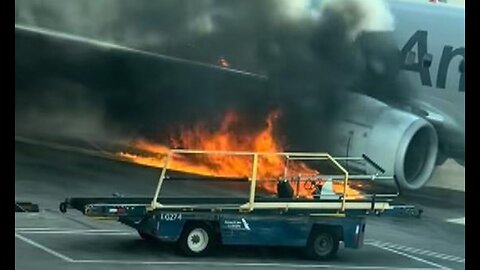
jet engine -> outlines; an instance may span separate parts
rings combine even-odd
[[[428,121],[416,115],[392,107],[373,98],[359,94],[352,94],[347,97],[340,116],[341,121],[337,121],[334,127],[331,147],[334,154],[341,156],[359,156],[365,154],[378,164],[385,169],[386,173],[395,175],[401,188],[412,190],[421,188],[430,178],[435,166],[438,150],[438,137],[435,129]],[[367,166],[367,173],[375,173],[375,169]]]

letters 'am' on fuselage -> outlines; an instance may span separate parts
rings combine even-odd
[[[398,0],[390,0],[388,2],[395,19],[395,37],[400,49],[401,67],[406,78],[415,90],[416,96],[411,105],[436,116],[433,123],[440,124],[441,128],[437,128],[438,135],[441,143],[450,156],[458,160],[463,160],[465,145],[465,19],[465,11],[464,6],[460,6],[445,4],[434,4],[426,2],[410,2]]]

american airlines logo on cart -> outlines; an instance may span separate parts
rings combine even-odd
[[[243,218],[239,220],[229,220],[225,219],[223,223],[226,228],[234,230],[245,230],[249,231],[251,230],[249,225],[245,218]]]

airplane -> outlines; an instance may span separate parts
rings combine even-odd
[[[396,22],[394,36],[400,52],[399,59],[402,79],[409,83],[415,94],[397,104],[391,100],[376,99],[371,96],[359,96],[345,115],[345,122],[339,123],[338,128],[344,136],[335,148],[344,153],[355,154],[367,153],[372,159],[380,161],[390,172],[394,172],[403,188],[413,190],[423,187],[430,178],[435,167],[442,164],[450,157],[464,167],[465,145],[465,45],[464,6],[439,3],[394,1],[388,2]],[[350,151],[346,149],[340,145],[350,146]],[[385,106],[395,109],[389,111]],[[390,112],[382,112],[383,108]]]
[[[270,79],[268,75],[236,68],[231,61],[228,66],[215,63],[208,63],[134,48],[31,25],[15,23],[15,36],[16,130],[21,130],[24,117],[31,117],[37,111],[24,109],[39,103],[47,96],[46,102],[57,99],[67,107],[100,105],[106,123],[120,117],[129,125],[115,128],[127,130],[138,129],[140,119],[145,119],[139,132],[158,134],[158,130],[150,130],[144,127],[162,126],[173,119],[181,121],[195,121],[216,116],[210,109],[226,110],[242,96],[251,96],[250,104],[258,104],[272,97],[271,92],[262,90]],[[355,156],[366,154],[388,172],[395,174],[401,187],[406,190],[418,190],[428,182],[435,168],[451,157],[464,167],[465,137],[465,46],[464,7],[440,3],[418,2],[399,0],[388,0],[387,4],[394,18],[395,28],[391,30],[398,50],[399,76],[412,92],[397,100],[385,97],[383,92],[379,94],[362,91],[343,96],[345,106],[340,114],[341,118],[329,127],[328,132],[334,140],[326,140],[330,152],[340,155]],[[203,108],[191,114],[175,115],[179,103],[186,108],[193,107]],[[33,125],[28,121],[27,127],[33,129],[52,129],[41,124]],[[75,104],[75,99],[83,99],[86,95],[92,104]],[[220,96],[229,102],[217,102],[211,96]],[[222,63],[228,60],[228,55],[222,55]],[[66,97],[61,98],[61,91],[68,91]],[[158,110],[153,115],[147,108]],[[95,91],[84,91],[85,87]],[[171,92],[163,89],[176,89]]]
[[[415,84],[417,96],[409,104],[415,114],[425,119],[432,124],[438,136],[439,144],[436,165],[442,164],[447,157],[455,159],[460,165],[464,166],[465,152],[465,33],[464,6],[456,5],[419,3],[417,8],[413,10],[399,2],[391,2],[393,15],[398,19],[398,27],[395,34],[399,43],[403,45],[401,49],[402,68],[408,80]],[[412,186],[420,187],[425,184],[431,174],[427,170],[424,180],[419,177],[417,183],[411,182]]]

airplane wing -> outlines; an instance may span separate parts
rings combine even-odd
[[[157,133],[162,123],[170,123],[173,116],[177,121],[190,122],[218,117],[221,111],[240,106],[238,100],[248,96],[254,103],[256,99],[265,99],[262,85],[266,80],[265,76],[243,71],[150,52],[110,43],[40,28],[15,24],[15,64],[16,126],[18,130],[24,122],[20,117],[25,114],[32,115],[46,108],[60,112],[64,109],[57,106],[66,106],[75,107],[74,99],[82,99],[84,103],[91,103],[100,108],[107,122],[123,122],[125,130],[160,126],[155,128]],[[180,111],[180,106],[191,110]],[[143,123],[138,119],[145,119]]]
[[[33,27],[17,24],[15,24],[16,52],[16,61],[29,51],[33,51],[36,56],[40,57],[44,60],[51,56],[57,56],[55,61],[62,60],[71,61],[70,64],[76,63],[72,61],[81,61],[80,64],[86,61],[94,59],[94,57],[82,58],[91,54],[100,53],[113,55],[120,54],[125,58],[134,56],[152,59],[162,63],[162,64],[181,65],[205,68],[215,72],[231,73],[243,76],[261,79],[266,79],[266,76],[246,71],[196,61],[172,56],[164,55],[107,42],[55,31],[38,27]],[[68,57],[65,59],[58,58],[59,56]],[[67,49],[69,53],[63,53]]]

